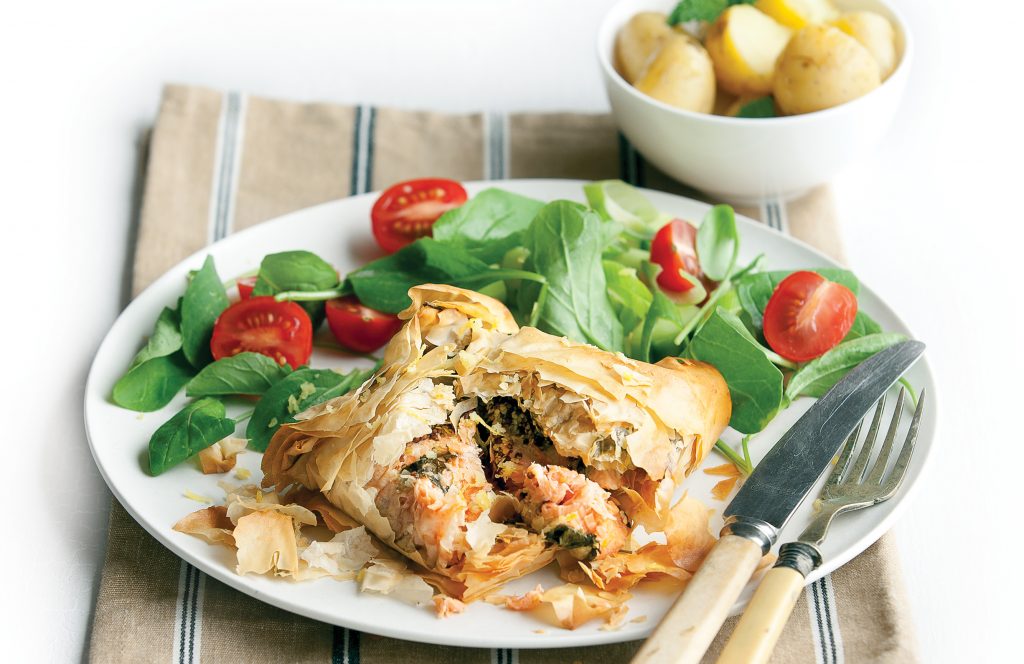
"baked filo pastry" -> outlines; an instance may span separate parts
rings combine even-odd
[[[730,420],[731,403],[725,381],[712,366],[672,358],[653,366],[529,328],[519,328],[504,304],[481,294],[448,286],[424,285],[409,290],[412,305],[400,315],[406,324],[385,348],[382,368],[357,390],[305,411],[297,422],[280,427],[263,458],[264,485],[280,489],[296,484],[317,492],[420,567],[426,579],[451,596],[466,600],[482,597],[497,586],[548,564],[557,552],[594,563],[628,549],[637,522],[653,533],[666,518],[677,486],[704,458]]]

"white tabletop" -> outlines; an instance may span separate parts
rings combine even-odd
[[[0,182],[4,182],[0,274],[8,303],[0,329],[7,369],[2,389],[9,420],[4,441],[9,472],[0,636],[5,661],[71,661],[83,657],[103,557],[109,493],[91,462],[82,426],[81,393],[93,351],[125,302],[132,223],[138,199],[138,136],[152,123],[163,82],[182,82],[284,97],[453,110],[606,110],[594,55],[593,34],[611,0],[326,1],[182,0],[172,3],[104,0],[40,1],[5,6],[0,22],[0,74],[5,98],[0,113]],[[1013,653],[1021,580],[1016,476],[1023,462],[1019,416],[1022,363],[1021,193],[1024,183],[1019,46],[1024,7],[1008,0],[984,4],[901,0],[917,39],[918,55],[904,107],[884,146],[836,180],[835,189],[849,257],[860,277],[891,302],[928,345],[940,385],[940,451],[915,502],[895,529],[924,662],[1007,661]]]

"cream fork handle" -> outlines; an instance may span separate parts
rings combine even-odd
[[[806,577],[797,570],[787,567],[773,567],[764,577],[717,661],[717,664],[763,664],[769,660],[777,642],[804,587]]]
[[[751,577],[762,557],[761,545],[741,536],[729,534],[722,537],[709,554],[682,594],[632,660],[633,664],[698,664],[727,617],[732,606]]]

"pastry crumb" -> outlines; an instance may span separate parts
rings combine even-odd
[[[212,504],[214,501],[210,498],[187,490],[183,492],[184,497],[194,501],[207,504]]]

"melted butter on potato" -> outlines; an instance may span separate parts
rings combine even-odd
[[[845,14],[834,21],[833,25],[854,38],[866,48],[878,63],[881,79],[885,80],[895,69],[897,62],[894,27],[886,18],[877,13],[866,11],[858,11]]]
[[[826,22],[834,19],[839,16],[839,12],[830,0],[756,0],[755,7],[770,16],[783,25],[795,30],[801,29],[807,25]]]
[[[667,23],[667,14],[656,12],[642,12],[633,16],[618,33],[615,44],[615,65],[620,74],[631,84],[635,84],[647,63],[660,47],[663,40],[673,32]]]
[[[881,81],[878,63],[860,42],[835,27],[823,25],[812,25],[799,30],[784,48],[777,62],[773,88],[775,100],[780,109],[787,114],[808,113],[833,107],[860,97],[877,87]]]
[[[704,47],[693,38],[674,32],[663,44],[641,73],[635,85],[638,90],[653,98],[678,108],[704,113],[711,113],[715,103],[716,84],[712,61]]]
[[[719,85],[726,90],[736,95],[764,96],[771,93],[776,60],[790,39],[791,31],[767,15],[749,5],[735,5],[723,12],[707,32],[706,46],[712,60]]]

